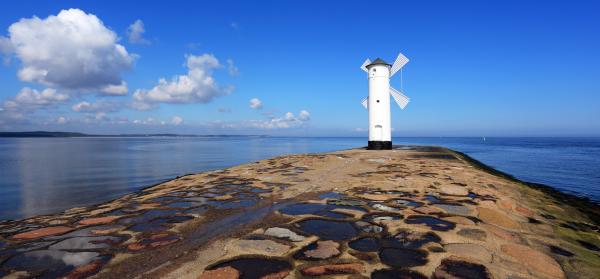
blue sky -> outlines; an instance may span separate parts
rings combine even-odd
[[[411,60],[403,69],[403,90],[412,100],[406,109],[392,108],[394,136],[600,136],[600,19],[597,15],[600,5],[593,2],[511,1],[415,1],[411,3],[380,1],[375,4],[362,1],[233,1],[146,3],[114,1],[15,1],[0,12],[0,49],[3,63],[0,67],[0,130],[51,130],[107,133],[256,134],[314,136],[366,136],[367,112],[359,103],[367,94],[367,77],[359,68],[365,59],[380,57],[391,62],[400,51]],[[400,88],[400,79],[396,75],[391,82],[393,87]]]

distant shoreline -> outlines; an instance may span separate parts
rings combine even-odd
[[[205,135],[183,134],[101,134],[89,134],[73,132],[62,132],[40,131],[32,131],[28,132],[0,132],[0,138],[65,138],[88,137],[269,137],[266,135]]]

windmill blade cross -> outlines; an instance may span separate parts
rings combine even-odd
[[[370,64],[371,64],[371,63],[370,59],[367,58],[362,65],[361,68],[363,71],[368,72],[368,69],[365,67]]]
[[[392,66],[391,71],[390,77],[392,76],[396,73],[405,65],[409,62],[409,59],[406,57],[401,53],[399,53],[399,54]]]
[[[410,101],[410,99],[401,92],[391,87],[390,88],[390,93],[393,98],[398,105],[401,109],[404,109]]]

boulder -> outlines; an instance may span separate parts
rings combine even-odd
[[[551,257],[543,253],[533,249],[527,246],[516,244],[506,244],[501,246],[501,251],[510,256],[514,258],[519,262],[523,263],[527,266],[536,271],[544,274],[553,278],[565,278],[565,275],[560,265]]]
[[[480,207],[478,209],[479,213],[479,217],[482,221],[486,223],[491,224],[505,228],[516,230],[520,228],[520,224],[516,221],[512,219],[505,214],[493,209],[486,208]]]

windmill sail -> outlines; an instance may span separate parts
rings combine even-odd
[[[401,92],[391,87],[390,88],[390,93],[393,98],[400,108],[403,109],[406,107],[410,100],[410,99]]]
[[[368,97],[364,98],[361,102],[361,103],[365,109],[368,109]]]
[[[367,68],[365,67],[370,64],[371,64],[371,63],[370,59],[367,58],[362,65],[361,68],[363,71],[368,72]]]
[[[391,68],[391,72],[390,76],[392,76],[397,72],[405,65],[409,62],[409,59],[406,57],[401,53],[399,53],[399,54]]]

